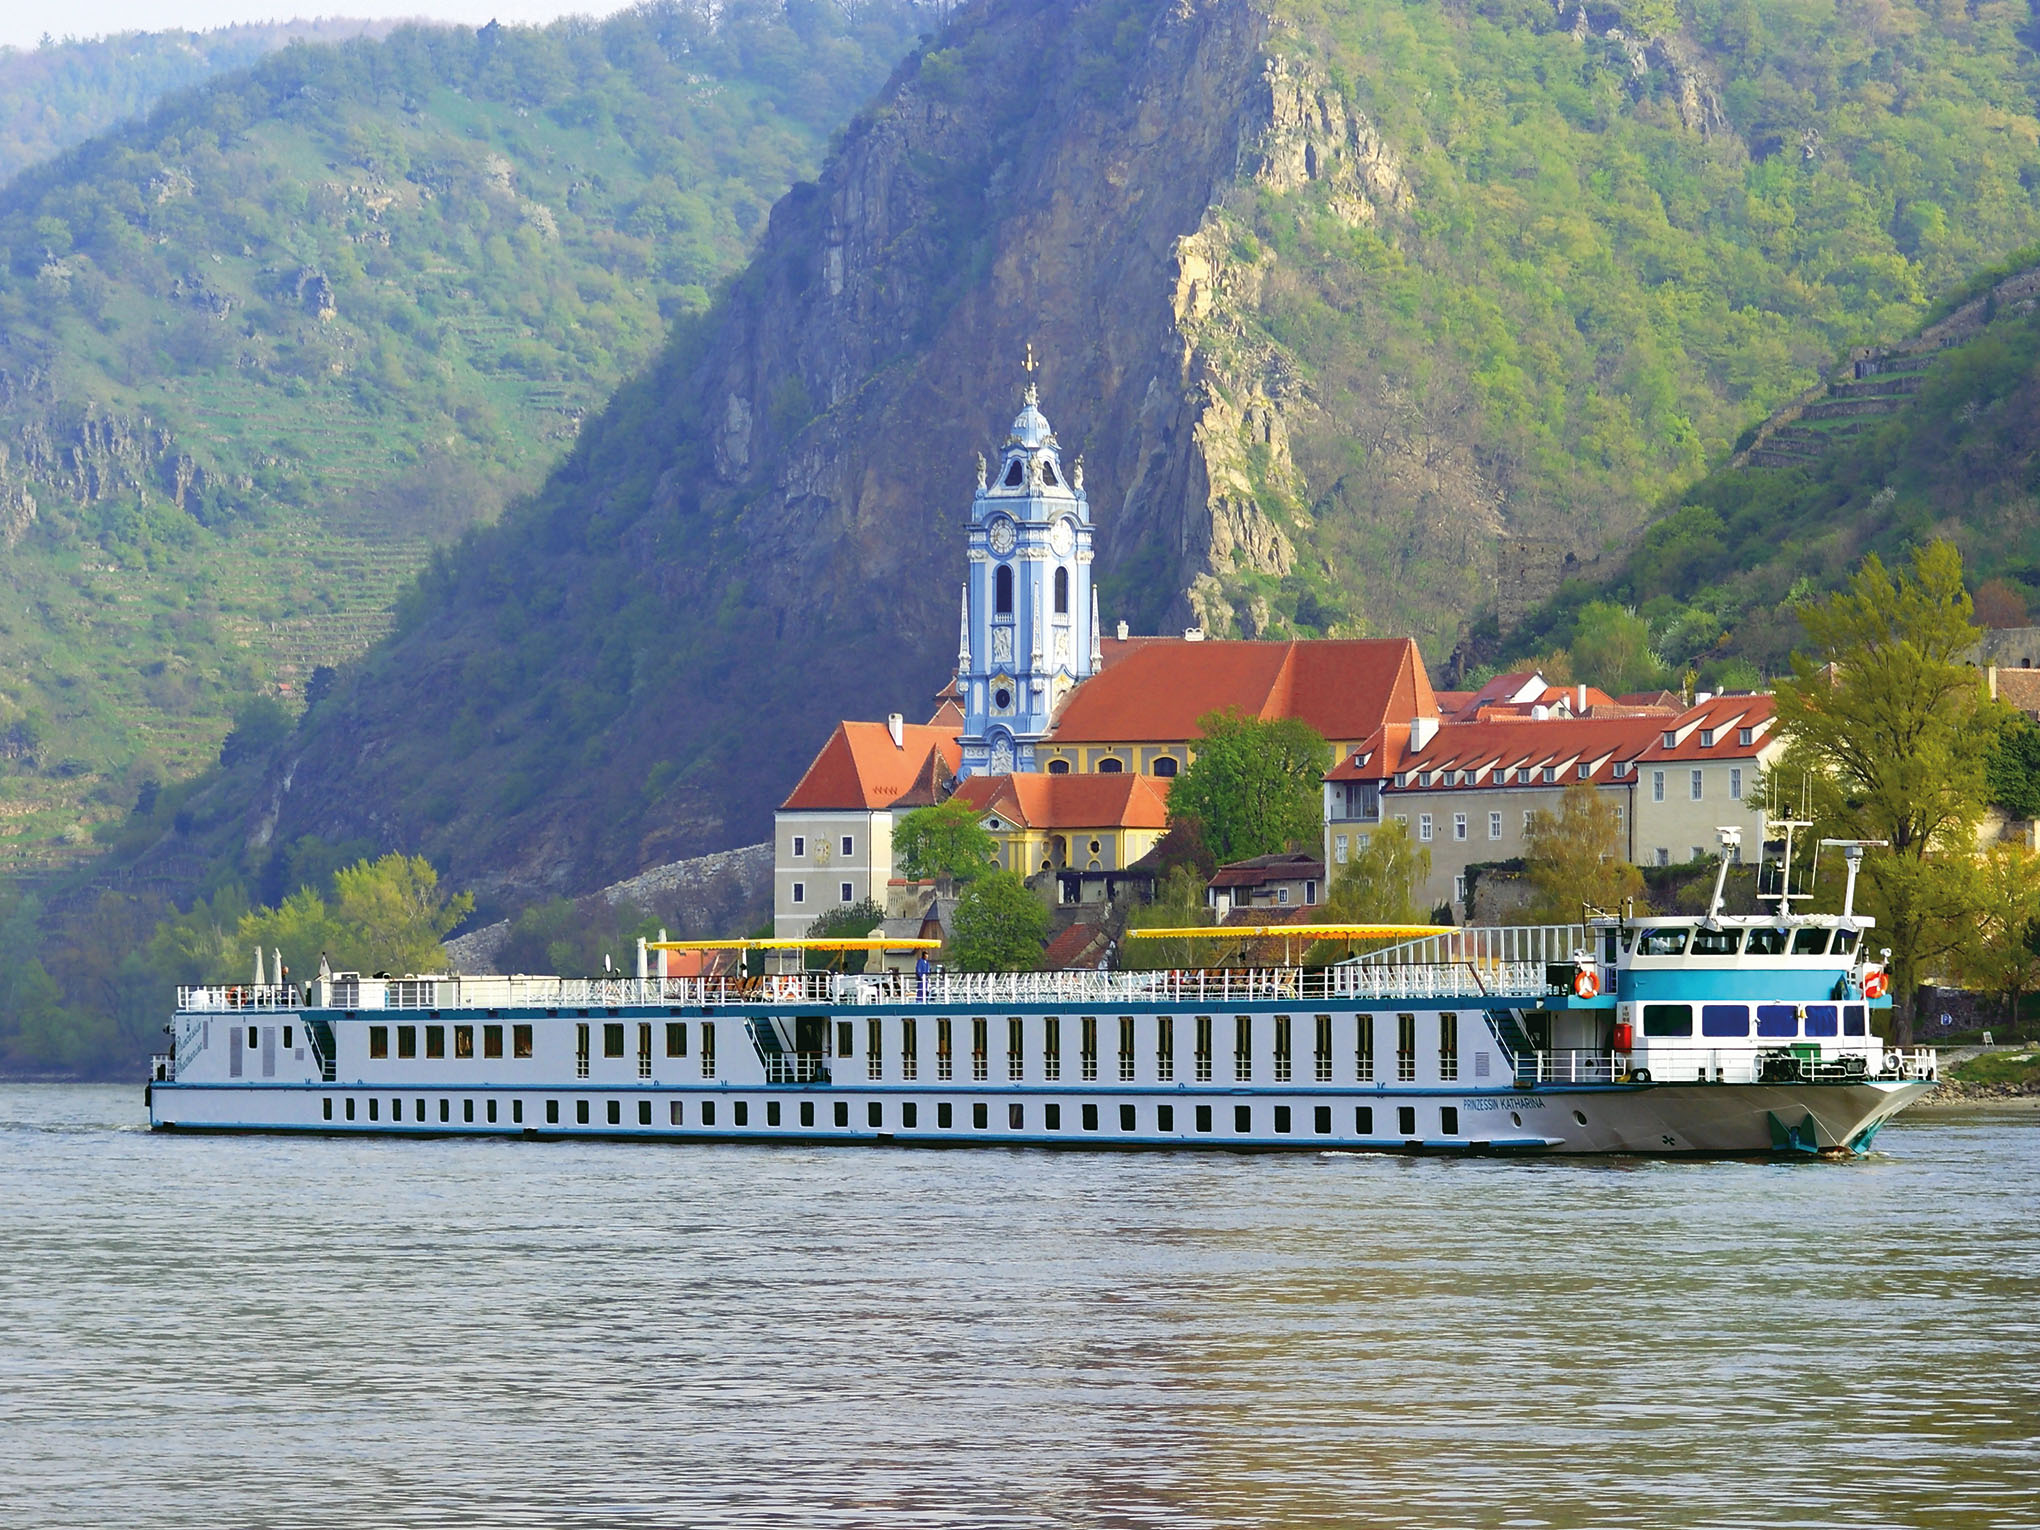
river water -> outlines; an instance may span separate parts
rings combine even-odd
[[[140,1089],[0,1086],[0,1524],[11,1526],[812,1525],[816,1526],[1615,1525],[2035,1527],[2040,1514],[2040,1113],[1914,1112],[1860,1162],[1452,1161],[1395,1157],[1115,1154],[154,1136],[141,1129]]]

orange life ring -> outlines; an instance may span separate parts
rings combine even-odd
[[[1881,968],[1872,968],[1865,973],[1862,983],[1862,988],[1866,998],[1875,999],[1883,997],[1888,989],[1889,982],[1887,973]]]
[[[1592,999],[1600,993],[1600,985],[1596,975],[1591,968],[1581,968],[1576,975],[1573,986],[1575,994],[1582,999]]]

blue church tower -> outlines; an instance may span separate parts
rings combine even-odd
[[[964,586],[957,674],[964,712],[960,775],[1035,771],[1035,745],[1047,735],[1053,716],[1071,688],[1101,667],[1096,599],[1092,578],[1092,533],[1080,458],[1072,473],[1065,472],[1053,432],[1038,407],[1038,392],[1032,384],[990,478],[982,455],[968,529],[968,575]]]

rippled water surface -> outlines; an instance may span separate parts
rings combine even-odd
[[[1873,1158],[1853,1163],[1450,1161],[1388,1157],[1106,1154],[154,1136],[141,1129],[139,1089],[0,1087],[0,1523],[10,1526],[439,1525],[2038,1525],[2040,1511],[2040,1114],[1916,1114],[1887,1129]]]

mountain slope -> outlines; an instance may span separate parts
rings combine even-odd
[[[827,137],[882,78],[911,36],[913,5],[747,2],[715,8],[643,6],[599,26],[570,21],[545,30],[400,28],[385,40],[288,49],[17,177],[0,195],[0,637],[0,726],[14,743],[0,767],[0,867],[47,866],[81,854],[133,801],[207,764],[247,697],[279,694],[293,707],[316,666],[353,658],[388,630],[390,603],[431,550],[543,477],[615,384],[655,352],[673,315],[698,309],[746,252],[772,200],[820,159]]]
[[[205,31],[129,32],[94,38],[54,40],[34,49],[0,48],[0,184],[28,166],[144,112],[165,96],[225,72],[244,67],[293,42],[338,42],[352,37],[386,35],[395,23],[345,18],[314,19],[226,26]]]
[[[783,200],[746,275],[610,405],[532,505],[436,564],[406,606],[401,632],[289,740],[259,793],[217,792],[186,807],[196,837],[237,837],[250,855],[306,834],[422,847],[484,892],[598,884],[652,862],[759,837],[771,805],[836,715],[919,710],[946,675],[972,455],[1004,431],[1032,342],[1047,410],[1068,449],[1086,454],[1108,618],[1238,633],[1417,631],[1437,660],[1495,587],[1495,544],[1592,553],[1723,456],[1744,421],[1801,390],[1837,348],[1905,333],[1935,294],[2040,236],[2033,62],[2016,9],[1983,3],[1952,18],[1897,4],[1869,12],[1781,4],[1577,9],[1287,0],[979,0],[913,57],[812,185]]]
[[[1505,653],[1531,655],[1570,643],[1584,606],[1609,599],[1637,608],[1666,662],[1713,684],[1731,664],[1778,674],[1800,634],[1791,607],[1806,594],[1838,585],[1867,552],[1894,561],[1908,547],[1939,536],[1961,548],[1973,587],[1995,582],[1989,619],[1996,625],[2017,624],[2040,600],[2040,265],[2026,265],[1988,281],[1920,332],[1892,346],[1861,350],[1824,385],[1754,429],[1738,459],[1687,488],[1624,556],[1569,588],[1511,635]]]

